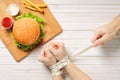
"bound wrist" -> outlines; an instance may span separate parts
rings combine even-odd
[[[68,64],[70,60],[69,59],[67,55],[66,57],[65,57],[61,60],[55,64],[49,67],[49,69],[52,71],[50,72],[55,72],[62,69],[64,67]]]
[[[51,72],[51,74],[53,77],[60,76],[64,73],[63,72],[62,70],[59,70],[55,72]]]
[[[52,76],[57,76],[62,75],[63,71],[62,70],[70,61],[68,56],[65,57],[61,60],[55,64],[51,66],[49,66],[49,68],[51,72]]]
[[[64,68],[65,70],[71,66],[72,64],[72,62],[70,60],[69,62]]]

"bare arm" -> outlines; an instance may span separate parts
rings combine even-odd
[[[110,22],[99,27],[94,30],[94,34],[91,41],[92,41],[94,47],[98,46],[106,42],[114,37],[119,30],[120,28],[120,15],[117,16]]]
[[[83,72],[71,62],[70,62],[65,66],[64,70],[65,69],[69,76],[70,76],[71,80],[79,80],[77,79],[82,80],[92,80],[90,77]]]
[[[120,30],[120,15],[118,15],[111,21],[116,25],[113,27],[118,27]]]
[[[63,76],[61,75],[57,76],[53,76],[52,79],[55,80],[64,80]]]

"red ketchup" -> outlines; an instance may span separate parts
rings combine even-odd
[[[9,17],[5,17],[1,20],[3,21],[1,22],[4,29],[10,29],[12,26],[12,22],[10,18]]]

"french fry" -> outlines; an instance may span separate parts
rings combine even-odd
[[[37,9],[33,7],[28,3],[25,1],[23,1],[23,3],[25,7],[26,8],[27,8],[34,11],[39,11]]]
[[[42,3],[40,4],[35,4],[39,7],[42,8],[46,8],[48,6],[46,4]],[[29,6],[33,6],[31,5],[24,0],[23,3],[23,4]]]
[[[37,9],[26,5],[24,6],[29,9],[35,11],[39,11]]]
[[[44,4],[37,4],[38,7],[42,8],[46,8],[47,6],[47,5],[43,3]]]
[[[23,1],[23,4],[28,6],[32,6],[30,4],[25,1]]]
[[[32,2],[28,0],[24,0],[39,11],[39,12],[44,13],[44,10],[40,8]]]

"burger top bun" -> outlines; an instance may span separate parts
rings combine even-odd
[[[13,30],[13,35],[16,41],[23,45],[31,45],[35,43],[38,39],[40,34],[40,29],[39,25],[36,21],[35,19],[29,18],[24,18],[20,19],[14,23]]]

